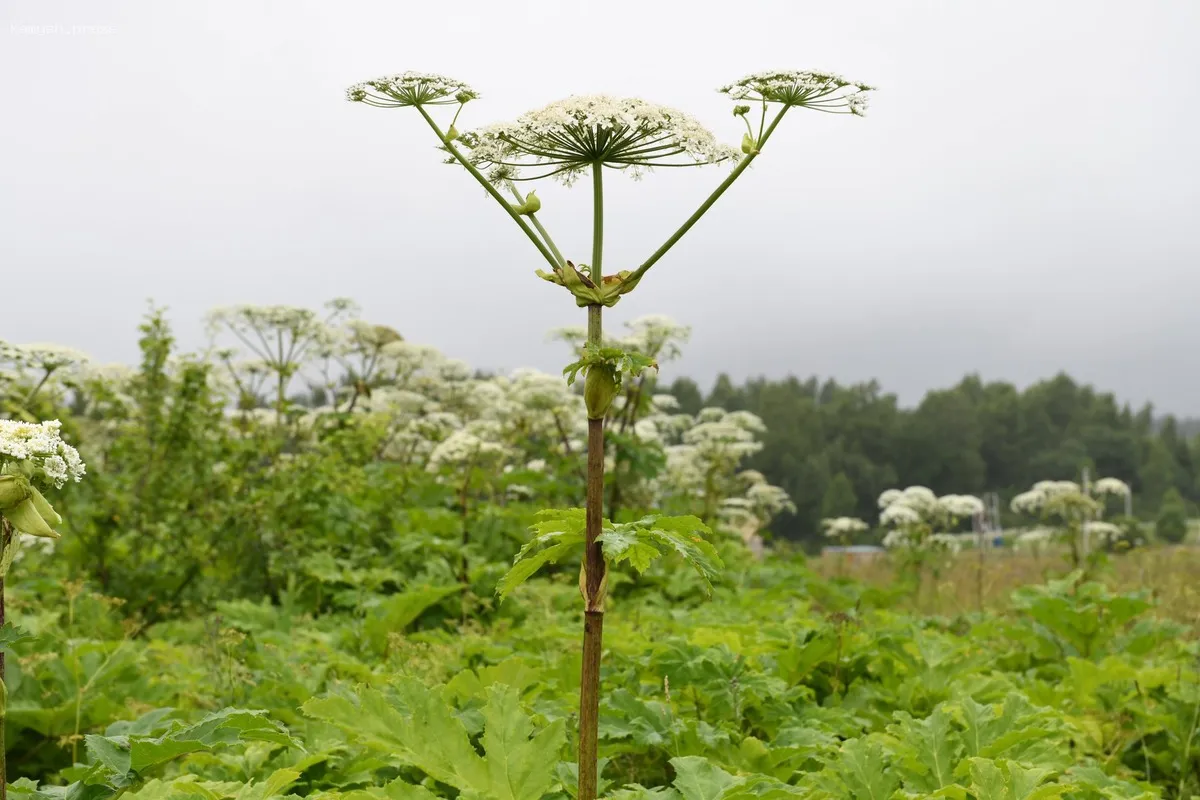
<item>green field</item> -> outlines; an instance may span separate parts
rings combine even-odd
[[[31,421],[57,418],[88,466],[80,481],[39,483],[61,519],[58,539],[32,537],[23,494],[5,495],[8,538],[5,743],[10,797],[27,798],[563,798],[576,796],[581,668],[581,569],[582,489],[584,398],[555,375],[482,375],[382,328],[348,321],[339,329],[341,377],[298,394],[299,374],[222,353],[181,354],[162,315],[152,314],[142,327],[142,361],[135,369],[98,368],[63,350],[8,347],[5,431],[43,430]],[[807,558],[796,543],[771,539],[772,522],[789,511],[788,495],[748,466],[767,430],[753,414],[714,408],[684,414],[645,381],[626,382],[608,420],[611,446],[603,543],[608,572],[597,731],[601,796],[709,800],[741,798],[1176,798],[1200,794],[1200,650],[1194,577],[1200,559],[1191,547],[1114,538],[1072,564],[1073,517],[1038,552],[933,548],[978,500],[960,495],[939,498],[925,517],[883,514],[908,539],[875,559]],[[2,489],[60,469],[42,456],[14,456],[20,441],[10,438]],[[657,318],[634,330],[627,347],[652,353]],[[1074,490],[1056,496],[1098,515],[1104,505]],[[524,546],[528,574],[503,579]],[[873,520],[856,535],[877,541],[883,534]]]

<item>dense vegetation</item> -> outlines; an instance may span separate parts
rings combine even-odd
[[[1172,416],[1156,417],[1149,406],[1136,411],[1113,397],[1061,374],[1021,390],[1005,382],[985,383],[972,375],[950,389],[930,391],[915,409],[900,408],[895,397],[874,383],[843,386],[834,381],[754,379],[738,386],[722,375],[705,396],[689,378],[677,378],[669,387],[684,411],[694,412],[705,405],[752,411],[766,424],[762,451],[753,457],[752,465],[789,493],[798,511],[783,515],[772,527],[778,535],[801,540],[819,536],[819,519],[842,515],[873,518],[878,494],[895,485],[924,484],[939,493],[998,493],[1004,501],[1042,479],[1078,480],[1082,471],[1120,477],[1134,489],[1134,512],[1152,519],[1165,499],[1179,498],[1189,505],[1200,501],[1200,437],[1188,438],[1184,426]]]
[[[61,540],[22,538],[8,578],[7,742],[11,797],[137,797],[568,798],[575,792],[574,735],[579,693],[579,557],[567,555],[500,602],[494,591],[542,508],[580,505],[579,397],[553,375],[482,376],[385,328],[349,319],[351,307],[338,303],[328,324],[298,309],[241,309],[214,320],[253,319],[310,346],[285,347],[296,359],[254,353],[218,324],[218,347],[200,356],[179,353],[163,314],[155,312],[142,325],[142,362],[133,370],[94,366],[57,347],[7,348],[2,395],[9,418],[59,419],[89,465],[85,480],[48,494],[64,519]],[[711,541],[726,566],[708,595],[705,576],[667,558],[636,574],[610,573],[600,723],[603,793],[610,798],[750,798],[1174,798],[1200,793],[1200,650],[1194,637],[1195,592],[1181,588],[1166,616],[1147,592],[1117,588],[1101,557],[1075,573],[1053,552],[1001,605],[951,604],[952,614],[933,616],[909,578],[872,584],[822,576],[786,546],[756,557],[756,538],[788,509],[789,468],[833,463],[845,474],[857,448],[883,442],[877,456],[900,482],[914,482],[900,432],[918,430],[924,412],[899,412],[888,398],[856,402],[865,390],[758,383],[723,400],[733,411],[699,408],[676,387],[680,410],[647,379],[626,385],[608,423],[613,440],[606,499],[613,519],[632,521],[651,510],[694,515],[713,526]],[[622,346],[665,363],[679,349],[685,330],[652,317],[632,324]],[[859,509],[866,503],[812,510],[802,481],[791,488],[802,517]],[[942,574],[976,569],[973,557],[939,562]],[[1029,409],[1048,389],[1013,395]],[[1134,442],[1166,442],[1147,427]],[[817,436],[812,448],[795,438],[807,427]],[[855,499],[869,490],[847,479]],[[933,484],[966,492],[947,477]]]

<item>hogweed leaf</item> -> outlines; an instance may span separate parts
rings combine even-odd
[[[554,783],[554,772],[566,737],[562,720],[536,731],[530,717],[520,707],[515,689],[501,685],[491,686],[484,710],[483,757],[475,749],[462,722],[439,693],[412,677],[400,678],[391,694],[364,688],[354,695],[329,695],[311,700],[301,708],[307,714],[342,729],[351,738],[419,769],[436,780],[454,787],[464,796],[488,797],[498,800],[538,800]],[[396,787],[396,798],[418,800],[426,796],[418,788]]]
[[[995,761],[983,758],[971,758],[970,762],[971,792],[979,800],[1051,800],[1075,789],[1074,785],[1058,783],[1044,784],[1054,771],[1050,769],[1038,767],[1026,767],[1014,761],[1002,759]]]
[[[684,800],[716,800],[726,788],[735,782],[735,778],[731,775],[701,756],[688,756],[671,759],[670,763],[676,774],[673,784]]]
[[[262,741],[279,745],[300,748],[300,744],[290,736],[282,726],[267,717],[267,712],[228,708],[210,714],[197,723],[182,727],[158,737],[132,737],[128,738],[132,770],[141,773],[147,769],[188,753],[211,750],[219,746],[245,741]]]
[[[864,738],[847,740],[841,748],[840,757],[833,767],[838,776],[856,800],[888,800],[898,785],[898,779],[889,771],[885,770],[884,758],[882,749],[878,743],[870,742]]]
[[[602,546],[604,556],[609,564],[618,564],[625,560],[639,573],[643,572],[656,560],[662,556],[662,552],[644,536],[639,536],[638,532],[619,527],[615,527],[603,532],[598,538]]]
[[[5,622],[0,628],[0,648],[9,647],[13,645],[24,641],[31,640],[35,637],[26,630],[16,626],[10,622]]]
[[[586,522],[584,509],[569,509],[560,511],[542,511],[538,513],[537,520],[531,528],[536,535],[521,548],[514,560],[513,566],[497,583],[497,594],[503,599],[547,563],[556,563],[569,555],[584,543]]]
[[[488,700],[483,710],[485,727],[482,741],[487,757],[490,791],[488,796],[508,800],[537,800],[549,789],[555,778],[554,769],[565,740],[564,721],[557,720],[536,733],[532,720],[520,707],[517,690],[505,685],[493,685],[488,692]]]

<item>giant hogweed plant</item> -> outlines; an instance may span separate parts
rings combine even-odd
[[[348,100],[376,107],[414,109],[427,124],[452,163],[461,165],[503,209],[547,263],[538,276],[570,293],[576,305],[587,310],[587,338],[579,360],[565,369],[569,381],[583,375],[588,424],[585,510],[544,512],[531,542],[518,554],[513,570],[500,584],[501,595],[542,566],[584,546],[580,585],[585,607],[579,726],[579,800],[594,800],[597,792],[597,734],[602,633],[608,567],[624,561],[640,571],[666,552],[679,553],[709,580],[721,565],[713,546],[702,537],[709,530],[698,518],[650,516],[628,524],[604,520],[604,423],[626,380],[637,378],[654,363],[646,357],[604,344],[603,312],[631,292],[760,155],[782,120],[793,109],[808,108],[829,113],[864,114],[869,86],[829,73],[810,71],[778,71],[752,74],[719,89],[736,103],[732,113],[746,125],[740,150],[723,145],[692,116],[644,100],[600,95],[574,96],[523,115],[516,120],[460,134],[457,124],[464,108],[479,95],[468,84],[439,75],[407,72],[354,85],[347,90]],[[697,209],[636,268],[603,273],[605,230],[604,176],[607,170],[638,177],[652,169],[723,165],[733,168]],[[551,177],[567,185],[589,179],[592,187],[592,235],[590,264],[578,264],[566,258],[537,214],[543,206],[535,191],[518,188]],[[435,119],[444,107],[454,110],[451,120]]]
[[[76,449],[62,440],[60,421],[54,420],[37,423],[0,419],[0,800],[6,795],[6,750],[4,733],[7,702],[4,649],[24,636],[21,630],[6,621],[4,597],[5,580],[20,547],[32,538],[59,538],[55,528],[64,521],[40,491],[39,486],[60,488],[69,481],[79,482],[87,470]]]

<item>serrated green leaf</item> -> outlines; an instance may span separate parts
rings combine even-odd
[[[131,754],[129,742],[124,737],[116,738],[109,738],[97,735],[88,735],[84,738],[85,748],[92,761],[100,765],[123,783],[131,768]]]
[[[960,738],[952,726],[951,719],[943,706],[938,706],[928,718],[916,719],[903,712],[897,714],[898,724],[889,727],[888,732],[895,740],[895,756],[905,776],[906,788],[932,793],[951,785],[955,784],[954,774],[964,749]]]
[[[386,784],[383,788],[384,795],[390,800],[441,800],[438,796],[423,786],[412,784],[399,779]]]
[[[503,800],[537,800],[550,788],[565,736],[563,722],[558,720],[538,732],[519,704],[516,690],[500,684],[489,688],[483,715],[486,724],[482,740],[485,756],[478,755],[463,725],[439,694],[412,677],[398,679],[393,695],[366,688],[353,695],[331,695],[311,700],[302,706],[305,713],[339,727],[352,738],[389,755],[464,793]]]
[[[970,758],[971,791],[978,800],[1050,800],[1071,791],[1074,787],[1069,784],[1043,784],[1055,771],[1045,768],[1024,766],[1016,762],[1004,759],[994,760],[983,758]]]
[[[602,546],[604,557],[611,565],[626,561],[639,573],[643,572],[657,559],[661,557],[662,553],[649,538],[646,534],[639,535],[639,531],[627,529],[610,529],[603,532],[598,538]]]
[[[855,800],[887,800],[898,786],[898,781],[892,773],[886,770],[882,749],[878,744],[861,738],[846,741],[840,751],[840,758],[834,763],[834,770]]]
[[[487,756],[490,791],[488,796],[510,800],[537,800],[547,791],[554,780],[554,768],[565,740],[565,732],[562,720],[558,720],[536,733],[531,719],[521,710],[516,689],[503,685],[494,685],[488,689],[488,700],[483,711],[485,726],[482,742]]]
[[[735,778],[731,775],[701,756],[671,758],[670,763],[676,774],[673,784],[684,800],[716,800],[727,787],[734,783]]]
[[[514,560],[514,565],[498,582],[496,592],[502,599],[548,563],[556,563],[576,551],[585,541],[585,513],[583,509],[568,509],[560,511],[541,511],[531,529],[536,535],[521,548]]]
[[[141,774],[147,769],[180,756],[242,741],[262,741],[284,746],[299,747],[282,726],[268,718],[265,712],[230,708],[210,714],[196,724],[185,726],[156,738],[129,738],[131,768]]]
[[[34,636],[24,629],[16,626],[10,622],[5,622],[0,628],[0,648],[5,647],[9,647],[23,641],[33,640]]]

